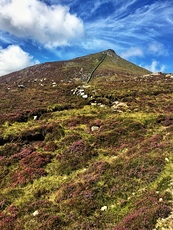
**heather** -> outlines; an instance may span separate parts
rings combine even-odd
[[[84,58],[86,72],[82,79],[77,79],[77,71],[81,69],[81,64],[78,59],[66,64],[62,72],[62,62],[59,72],[53,74],[54,68],[50,72],[50,77],[42,81],[26,74],[22,83],[26,86],[24,89],[16,88],[12,83],[11,90],[7,90],[1,81],[1,95],[0,102],[2,106],[0,110],[1,123],[0,130],[0,226],[1,230],[28,230],[33,229],[37,230],[70,229],[113,229],[117,230],[152,229],[161,229],[163,221],[166,230],[170,226],[165,220],[170,217],[172,210],[173,177],[172,172],[173,167],[172,158],[173,130],[172,91],[173,79],[165,74],[159,74],[155,76],[142,76],[148,71],[132,68],[130,64],[121,61],[119,67],[113,68],[111,56],[107,57],[94,74],[90,82],[85,83],[85,74],[93,69],[97,62],[96,59],[101,60],[102,54],[97,54],[92,64],[89,65],[93,56],[88,59]],[[83,99],[81,95],[72,94],[78,86],[89,96]],[[56,79],[57,84],[54,88],[52,84]],[[45,69],[42,75],[40,79],[44,79]],[[32,68],[31,73],[36,74]],[[76,76],[73,80],[71,74]],[[44,81],[44,86],[39,85]]]

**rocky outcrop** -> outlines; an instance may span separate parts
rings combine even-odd
[[[76,95],[85,99],[89,98],[88,97],[88,95],[86,94],[84,89],[83,86],[80,86],[75,89],[72,89],[73,95]]]

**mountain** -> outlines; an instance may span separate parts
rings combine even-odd
[[[115,81],[129,80],[133,77],[149,73],[150,72],[129,62],[121,58],[112,50],[107,50],[105,51],[67,61],[47,63],[37,65],[0,77],[0,122],[3,122],[9,119],[18,116],[18,120],[27,119],[24,117],[39,113],[47,109],[48,106],[52,106],[54,104],[59,104],[70,102],[72,96],[70,90],[80,84],[88,82],[88,80],[93,81],[98,80],[104,83],[107,81],[115,79]],[[80,104],[80,99],[75,98]],[[70,100],[66,98],[70,96]]]
[[[173,229],[172,211],[173,177],[172,173],[173,165],[172,149],[173,137],[173,74],[157,73],[152,73],[121,58],[112,49],[66,61],[40,64],[0,77],[0,221],[0,229],[5,230],[47,230],[60,229],[67,230],[71,229],[82,230],[112,229],[116,230],[153,229]]]
[[[73,80],[78,80],[87,81],[88,77],[89,77],[93,70],[99,63],[102,59],[104,57],[103,63],[99,67],[95,74],[96,78],[100,73],[101,70],[101,77],[104,73],[106,75],[110,75],[116,74],[122,76],[131,74],[135,76],[141,74],[145,74],[150,72],[129,62],[125,60],[120,57],[112,50],[107,50],[102,52],[101,52],[74,59],[69,61],[52,62],[48,63],[40,64],[12,73],[0,78],[1,83],[5,81],[9,84],[13,83],[14,81],[19,84],[26,84],[36,78],[38,79],[47,78],[58,81],[62,81],[67,82]]]

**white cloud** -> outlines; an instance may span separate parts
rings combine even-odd
[[[164,44],[161,43],[156,41],[153,41],[153,42],[149,44],[148,48],[148,52],[153,55],[162,56],[166,56],[168,55],[168,51],[165,47]]]
[[[93,20],[85,24],[87,31],[88,36],[93,37],[107,41],[107,40],[111,41],[112,39],[112,44],[123,47],[122,50],[128,47],[134,46],[138,43],[140,47],[143,47],[143,51],[147,52],[147,44],[151,41],[159,39],[160,36],[171,37],[173,29],[171,21],[168,19],[172,18],[173,6],[172,1],[165,1],[161,3],[158,1],[152,1],[152,3],[143,3],[138,0],[140,6],[138,7],[134,4],[138,1],[132,0],[122,0],[116,1],[110,0],[115,7],[115,11],[106,16],[102,18],[94,17],[94,13],[97,9],[93,12],[94,7],[90,12],[91,13],[90,17],[92,17],[92,11],[93,13]],[[161,55],[168,53],[169,50],[166,50],[160,42],[158,49],[156,49],[154,54]],[[97,0],[96,2],[100,3],[99,7],[106,0]],[[158,43],[154,43],[153,46],[158,46]],[[118,49],[117,52],[121,52]],[[151,52],[152,47],[150,47]],[[124,45],[122,46],[123,41]]]
[[[15,45],[10,45],[12,46],[9,46],[5,49],[4,50],[1,46],[0,49],[0,76],[10,73],[32,65],[40,63],[36,60],[34,60],[32,56],[31,56],[26,52],[22,50],[19,46]]]
[[[105,49],[105,50],[108,49],[115,49],[116,52],[116,46],[111,43],[111,42],[100,39],[96,39],[96,38],[94,39],[88,39],[84,41],[81,41],[81,45],[84,49],[89,50],[99,50],[101,51]]]
[[[142,49],[138,47],[132,47],[130,48],[124,52],[123,53],[122,52],[120,56],[126,59],[130,58],[131,57],[143,57],[144,55]]]
[[[158,61],[154,60],[153,60],[151,64],[152,65],[145,66],[143,67],[151,71],[152,72],[164,72],[164,71],[166,68],[166,66],[162,64],[161,66],[160,63]]]
[[[62,45],[66,45],[73,39],[80,37],[82,37],[84,33],[84,29],[82,20],[75,15],[70,13],[68,7],[63,6],[59,5],[55,5],[49,6],[44,3],[37,0],[3,0],[0,4],[0,29],[18,37],[29,38],[39,42],[47,47],[51,48],[56,47]]]

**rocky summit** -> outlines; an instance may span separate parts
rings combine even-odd
[[[172,205],[173,197],[173,102],[173,73],[152,73],[121,58],[112,49],[105,51],[73,59],[68,61],[52,62],[37,65],[0,77],[0,216],[0,229],[5,230],[69,230],[73,229],[78,230],[124,230],[173,229]]]

